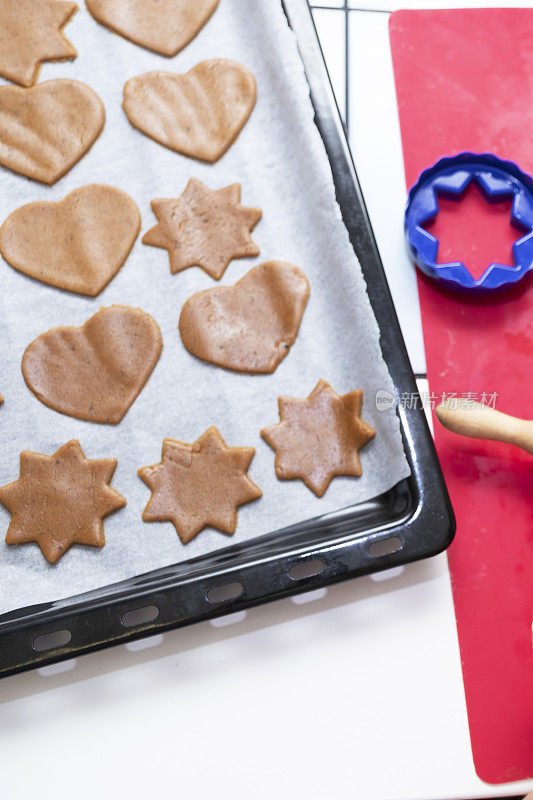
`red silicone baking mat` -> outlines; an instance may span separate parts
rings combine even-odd
[[[435,423],[436,444],[458,521],[456,540],[448,551],[475,768],[482,780],[497,783],[533,777],[533,458],[513,447],[456,437]],[[391,16],[390,32],[407,183],[411,187],[421,170],[441,157],[465,150],[494,153],[517,162],[526,171],[533,174],[533,9],[398,11]],[[452,393],[471,393],[472,398],[493,401],[500,410],[533,419],[533,282],[527,279],[515,292],[477,301],[440,290],[431,281],[419,275],[419,288],[430,391],[433,400]],[[492,261],[495,247],[510,249],[508,217],[472,193],[438,222],[444,245],[476,270]]]

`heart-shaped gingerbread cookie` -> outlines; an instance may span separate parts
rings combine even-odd
[[[136,44],[169,57],[174,56],[192,40],[207,22],[218,6],[219,0],[86,0],[87,7],[95,19],[110,29]]]
[[[256,84],[253,75],[243,66],[235,62],[223,59],[214,59],[201,62],[185,74],[180,75],[166,72],[152,72],[129,79],[125,84],[123,108],[133,126],[162,145],[190,157],[213,163],[224,154],[235,140],[252,112],[256,98]]]
[[[59,79],[46,82],[27,89],[10,86],[0,86],[0,164],[15,172],[46,184],[53,184],[73,167],[90,148],[103,129],[105,118],[104,106],[94,91],[84,84],[73,80]]]
[[[162,340],[159,326],[151,316],[139,309],[126,306],[114,305],[100,310],[81,327],[62,327],[53,329],[39,336],[26,348],[22,360],[22,372],[27,385],[42,403],[59,412],[79,419],[116,425],[124,416],[149,378],[161,354]]]
[[[264,263],[253,269],[233,286],[212,288],[198,293],[189,298],[183,306],[179,323],[180,334],[185,347],[194,355],[215,365],[241,372],[258,373],[272,373],[288,353],[296,338],[309,295],[309,284],[305,275],[298,267],[284,262],[273,261]]]
[[[96,184],[82,187],[72,192],[60,202],[41,201],[28,204],[14,211],[0,227],[0,254],[17,270],[44,283],[84,295],[97,296],[116,274],[127,258],[140,230],[141,218],[136,204],[126,193],[114,187]]]

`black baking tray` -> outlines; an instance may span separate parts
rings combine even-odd
[[[398,408],[404,445],[412,474],[386,493],[370,501],[175,565],[63,600],[27,607],[0,616],[0,676],[5,676],[188,624],[247,608],[254,605],[435,555],[451,544],[455,529],[454,517],[421,402],[411,402]],[[381,333],[381,347],[399,398],[406,394],[417,398],[416,386],[345,135],[310,12],[308,0],[282,0],[286,16],[296,36],[311,92],[316,122],[328,154],[342,215],[367,282],[368,293]]]

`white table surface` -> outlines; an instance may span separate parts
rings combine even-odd
[[[296,797],[333,800],[428,800],[500,796],[532,790],[533,781],[491,788],[477,778],[473,769],[447,561],[443,555],[426,561],[273,604],[3,680],[0,684],[0,797],[7,800],[84,798],[245,797],[255,800]],[[366,12],[351,10],[348,16],[349,82],[348,115],[355,160],[416,373],[423,375],[425,367],[413,272],[404,252],[400,226],[405,190],[387,30],[388,11],[396,4],[367,1]],[[345,11],[321,8],[315,14],[342,110],[345,114]],[[333,0],[320,5],[336,7]]]

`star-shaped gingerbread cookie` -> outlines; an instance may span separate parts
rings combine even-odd
[[[142,515],[143,521],[169,521],[173,523],[183,544],[187,544],[205,527],[211,526],[229,535],[235,533],[238,519],[238,507],[262,496],[261,490],[246,474],[255,453],[254,448],[228,446],[216,427],[210,427],[192,445],[168,438],[163,441],[161,462],[155,465],[139,469],[138,474],[151,490],[152,495]]]
[[[262,430],[260,435],[276,450],[275,467],[276,475],[281,479],[291,479],[300,478],[318,497],[322,497],[334,476],[361,476],[362,470],[358,451],[375,436],[375,430],[361,418],[363,395],[362,390],[356,390],[340,397],[325,380],[320,380],[306,400],[282,396],[278,399],[280,422]]]
[[[64,35],[62,29],[78,9],[77,3],[63,0],[0,0],[0,76],[26,87],[32,86],[36,83],[41,65],[45,61],[69,60],[77,56],[76,50]]]
[[[233,259],[258,255],[260,251],[251,238],[250,233],[262,216],[261,209],[241,206],[241,185],[235,184],[213,191],[193,177],[179,199],[153,200],[151,206],[158,220],[158,224],[146,233],[142,240],[144,244],[168,250],[171,272],[174,274],[192,266],[199,266],[214,279],[219,280]]]
[[[102,547],[105,543],[103,518],[126,505],[126,499],[109,485],[118,462],[113,458],[89,460],[85,456],[78,440],[73,440],[59,448],[52,456],[23,450],[20,455],[20,478],[0,488],[0,501],[12,515],[5,542],[14,545],[36,542],[49,563],[56,563],[74,543]]]

